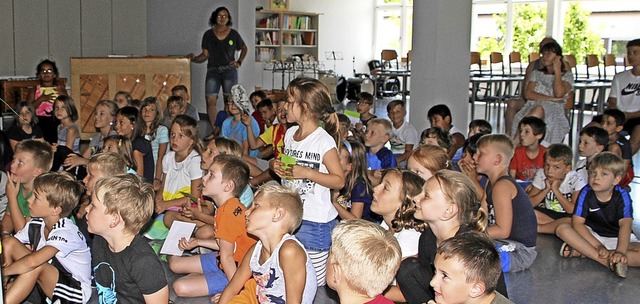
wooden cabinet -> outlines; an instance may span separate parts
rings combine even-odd
[[[113,99],[116,92],[121,91],[129,92],[133,98],[142,100],[146,97],[151,96],[158,98],[164,110],[167,99],[171,94],[171,88],[176,85],[181,84],[186,86],[190,91],[190,62],[188,58],[165,57],[149,57],[147,58],[71,58],[71,95],[78,105],[80,118],[78,122],[84,139],[95,133],[92,116],[99,101],[105,99]]]
[[[280,11],[263,11],[256,12],[255,50],[256,61],[261,62],[266,62],[274,60],[287,60],[294,55],[299,56],[304,60],[317,61],[318,57],[318,41],[319,16],[317,13]]]

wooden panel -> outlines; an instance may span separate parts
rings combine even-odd
[[[37,64],[42,60],[48,58],[48,44],[49,40],[47,35],[48,5],[46,1],[36,0],[22,0],[18,1],[13,1],[14,5],[15,41],[15,49],[16,75],[35,76]]]
[[[144,74],[117,74],[116,77],[116,85],[114,93],[114,96],[117,91],[122,91],[129,92],[133,99],[137,99],[141,100],[144,99],[146,93],[145,80],[146,79]]]
[[[49,10],[49,58],[55,61],[58,67],[60,77],[68,77],[70,74],[70,63],[69,58],[76,57],[81,55],[81,43],[80,0],[65,0],[62,6],[60,1],[50,1]]]
[[[178,74],[153,74],[152,86],[151,90],[150,95],[155,96],[159,100],[161,104],[163,109],[166,108],[166,103],[169,96],[171,96],[171,88],[179,84],[184,84],[189,83],[184,81],[184,75]]]
[[[72,78],[71,76],[72,86],[71,96],[76,100],[80,100],[80,116],[79,123],[83,132],[82,137],[87,138],[95,132],[91,116],[98,101],[102,99],[112,99],[116,92],[120,90],[131,92],[133,97],[141,99],[147,96],[157,96],[165,107],[167,98],[170,94],[170,89],[175,85],[184,83],[190,91],[190,61],[185,58],[174,58],[162,57],[160,58],[71,58]]]
[[[101,100],[105,99],[109,99],[109,90],[108,75],[104,74],[96,75],[83,74],[85,75],[79,75],[79,98],[72,92],[72,98],[77,101],[79,100],[80,107],[79,112],[82,113],[81,117],[84,118],[79,121],[81,132],[86,133],[95,133],[95,127],[92,119],[95,109],[96,104]],[[71,86],[75,89],[75,85]]]
[[[81,6],[81,25],[82,33],[81,37],[82,51],[81,56],[87,57],[94,56],[105,56],[112,53],[111,3],[111,1],[82,1]]]
[[[18,101],[25,101],[27,97],[29,90],[35,90],[34,88],[39,84],[39,80],[35,78],[28,78],[24,79],[6,79],[0,80],[0,97],[8,104],[13,108]],[[66,78],[59,78],[57,82],[61,85],[66,85]],[[0,106],[0,110],[4,111],[6,107],[3,102]]]
[[[0,75],[15,75],[14,56],[13,18],[13,1],[4,1],[0,1],[0,30],[0,41],[3,41],[0,44],[0,61]]]
[[[112,4],[112,31],[114,34],[112,41],[112,52],[115,54],[133,54],[142,55],[147,54],[146,47],[146,27],[147,23],[146,12],[146,1],[116,0],[111,0]]]

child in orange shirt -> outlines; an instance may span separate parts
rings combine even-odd
[[[216,295],[222,292],[235,273],[237,268],[247,251],[256,241],[247,234],[245,219],[246,207],[240,202],[238,198],[246,186],[249,178],[249,168],[240,157],[230,155],[218,155],[214,159],[204,180],[203,194],[212,198],[218,208],[214,218],[215,239],[205,239],[193,238],[180,240],[179,248],[183,250],[189,250],[200,246],[219,251],[218,254],[212,253],[187,257],[174,257],[169,260],[169,267],[175,273],[186,273],[190,274],[175,281],[173,287],[176,294],[181,297],[196,297],[210,295]]]
[[[546,133],[546,124],[542,119],[530,116],[522,119],[518,126],[518,133],[520,145],[515,150],[514,155],[509,166],[509,174],[517,180],[528,181],[532,181],[538,169],[543,168],[544,164],[544,155],[546,148],[540,144],[544,138]]]

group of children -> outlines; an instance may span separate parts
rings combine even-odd
[[[146,98],[137,110],[124,95],[120,108],[112,101],[101,101],[96,107],[94,125],[98,131],[85,152],[74,151],[77,113],[73,101],[58,91],[53,110],[60,123],[57,146],[31,138],[16,140],[6,188],[8,207],[2,225],[7,301],[18,302],[28,297],[36,284],[44,297],[85,304],[91,295],[92,276],[101,302],[132,298],[145,303],[167,303],[169,291],[162,264],[148,239],[163,239],[176,219],[197,224],[193,237],[180,240],[178,246],[188,254],[168,258],[169,270],[184,275],[172,284],[179,297],[210,296],[219,303],[313,302],[317,288],[326,284],[337,292],[342,303],[432,302],[509,303],[503,273],[525,270],[535,261],[537,233],[555,233],[566,242],[560,250],[563,257],[587,256],[612,269],[618,276],[626,277],[627,265],[640,266],[637,240],[631,238],[631,198],[621,182],[629,165],[620,158],[619,113],[612,109],[604,112],[602,128],[592,125],[580,131],[579,154],[586,159],[572,167],[573,152],[563,144],[542,145],[546,127],[543,120],[528,116],[518,124],[519,147],[507,135],[491,134],[491,124],[477,119],[469,124],[468,140],[454,125],[447,105],[436,105],[427,112],[432,126],[420,134],[406,119],[406,107],[400,100],[388,103],[389,121],[371,114],[375,98],[366,92],[358,95],[359,122],[353,125],[334,110],[328,88],[318,80],[303,77],[292,80],[286,91],[286,99],[274,102],[259,93],[230,97],[226,103],[219,137],[209,136],[204,147],[198,132],[198,120],[186,114],[189,105],[187,87],[177,86],[168,101],[165,114],[156,98]],[[37,134],[33,112],[28,103],[19,110],[17,127],[23,134]],[[245,97],[256,107],[253,116],[247,112]],[[63,145],[72,151],[60,154]],[[86,168],[84,176],[77,168]],[[83,195],[80,178],[86,189]]]

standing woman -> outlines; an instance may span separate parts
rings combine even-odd
[[[208,118],[211,123],[215,122],[217,97],[221,86],[225,95],[230,94],[232,86],[238,83],[237,69],[242,63],[247,53],[247,47],[238,32],[230,28],[232,24],[232,20],[229,12],[226,7],[219,7],[210,15],[209,24],[213,27],[205,32],[202,39],[202,52],[196,56],[192,53],[186,56],[194,62],[201,63],[208,59],[205,88],[206,92],[207,112]],[[235,59],[236,51],[241,51],[239,59]]]

